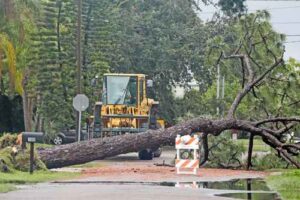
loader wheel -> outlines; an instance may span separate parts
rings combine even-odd
[[[158,148],[152,152],[154,152],[154,157],[160,157],[162,152],[162,149],[160,148]]]
[[[141,161],[142,160],[152,160],[154,156],[154,154],[151,149],[146,149],[141,151],[138,153],[138,156]]]

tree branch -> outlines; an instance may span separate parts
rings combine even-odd
[[[254,123],[252,124],[257,127],[257,126],[268,123],[281,122],[292,122],[292,121],[296,122],[300,122],[300,118],[298,117],[280,117],[276,118],[273,118],[261,120]]]
[[[201,161],[200,166],[204,164],[208,159],[209,154],[208,143],[208,134],[206,133],[204,133],[202,138],[203,140],[204,155],[204,159]]]

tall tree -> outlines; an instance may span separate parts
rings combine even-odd
[[[4,21],[0,20],[0,24],[4,25],[0,31],[5,33],[10,37],[5,40],[10,42],[10,44],[7,44],[7,52],[10,54],[6,54],[8,59],[8,64],[10,73],[10,96],[13,96],[15,91],[23,97],[23,109],[25,126],[26,130],[30,130],[30,112],[28,109],[29,104],[27,100],[28,100],[26,93],[26,81],[29,74],[28,58],[28,46],[30,42],[29,34],[34,30],[34,12],[32,12],[36,7],[35,1],[2,0],[4,1],[0,1],[1,7],[0,11],[1,19],[4,19]]]
[[[286,142],[282,139],[287,132],[293,127],[299,125],[300,121],[300,117],[294,117],[295,112],[287,113],[278,113],[278,115],[272,115],[264,116],[261,112],[251,114],[251,110],[248,110],[248,115],[239,112],[240,106],[251,95],[257,96],[259,91],[264,95],[264,88],[267,87],[271,80],[281,81],[283,77],[289,77],[290,72],[294,75],[290,77],[295,77],[296,70],[292,69],[287,70],[289,73],[283,73],[282,70],[295,67],[292,61],[286,67],[283,58],[284,48],[283,44],[284,38],[273,30],[268,19],[269,16],[267,12],[259,12],[232,19],[224,18],[212,25],[217,28],[214,35],[210,38],[207,50],[208,59],[206,64],[212,63],[210,66],[220,64],[223,72],[232,72],[231,80],[238,80],[240,86],[237,90],[227,110],[226,115],[222,118],[209,118],[201,117],[186,121],[166,129],[150,130],[134,135],[126,135],[88,141],[40,150],[39,154],[48,167],[58,167],[87,162],[96,159],[102,159],[108,156],[112,156],[124,153],[138,151],[147,148],[156,148],[162,144],[173,142],[177,134],[190,134],[194,132],[203,132],[204,159],[203,163],[208,160],[209,145],[207,141],[208,135],[218,136],[228,130],[234,129],[251,133],[249,149],[249,155],[248,166],[251,167],[251,152],[254,136],[261,137],[264,142],[275,150],[279,156],[300,169],[300,164],[295,157],[299,156],[300,150],[299,144],[293,144]],[[293,98],[292,102],[297,104],[297,100]],[[82,156],[87,154],[92,155],[88,157]],[[281,106],[289,106],[289,104],[284,104]],[[250,106],[245,109],[254,108]],[[296,79],[292,82],[297,83]],[[67,152],[65,155],[61,152]]]

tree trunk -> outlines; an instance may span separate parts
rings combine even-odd
[[[248,152],[247,165],[247,170],[251,169],[249,168],[252,167],[252,158],[253,144],[254,136],[251,132],[249,140]]]
[[[254,135],[259,135],[263,137],[268,138],[268,142],[272,143],[272,147],[276,149],[280,149],[284,154],[295,166],[300,167],[286,152],[286,145],[282,143],[273,136],[266,133],[264,129],[261,129],[255,126],[253,122],[243,120],[229,119],[223,119],[217,120],[200,118],[196,118],[182,123],[166,129],[153,130],[149,130],[145,132],[136,134],[130,134],[112,137],[108,137],[103,139],[97,139],[64,145],[41,149],[38,150],[39,158],[45,163],[48,168],[57,168],[76,164],[80,164],[109,157],[131,152],[137,152],[141,150],[149,148],[154,149],[162,145],[169,144],[174,144],[177,134],[184,135],[190,134],[194,132],[202,132],[211,134],[217,136],[223,132],[223,131],[233,129],[247,131]]]
[[[49,168],[55,168],[77,164],[85,163],[91,161],[130,152],[136,152],[148,148],[156,148],[164,144],[174,144],[177,134],[189,134],[192,132],[198,132],[201,130],[206,130],[207,132],[214,133],[230,128],[232,124],[232,120],[215,120],[217,121],[202,119],[196,119],[165,129],[153,130],[149,130],[143,133],[135,134],[130,134],[112,137],[108,137],[103,139],[95,139],[78,143],[69,144],[43,149],[39,149],[38,153],[41,159],[46,165]]]
[[[24,121],[25,131],[31,131],[32,129],[31,124],[30,113],[29,113],[30,111],[28,107],[28,98],[26,90],[26,88],[24,87],[22,95],[22,101],[23,111]]]

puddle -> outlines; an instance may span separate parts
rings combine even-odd
[[[235,179],[227,181],[205,182],[145,182],[123,181],[62,181],[64,182],[57,181],[52,183],[73,184],[117,184],[121,185],[124,184],[145,185],[159,186],[178,187],[188,187],[190,186],[196,188],[218,189],[227,190],[246,190],[250,191],[254,190],[265,191],[270,191],[265,182],[261,179]]]
[[[278,194],[276,193],[228,193],[224,194],[219,194],[214,196],[226,197],[239,199],[254,200],[280,200],[280,198]]]
[[[61,182],[57,181],[52,183],[69,184],[101,184],[108,185],[106,184],[123,185],[135,185],[158,186],[162,186],[184,188],[200,188],[220,190],[228,190],[228,192],[223,194],[217,194],[216,196],[228,197],[232,198],[252,200],[280,200],[280,199],[277,193],[270,191],[270,190],[263,179],[234,179],[227,181],[205,182],[145,182],[123,181],[71,181]],[[233,193],[228,193],[231,191]],[[245,191],[244,193],[241,191]]]
[[[193,187],[202,188],[213,189],[232,190],[245,190],[250,191],[254,190],[265,191],[270,191],[265,182],[263,179],[232,179],[234,180],[226,181],[206,182],[181,182],[177,183],[173,182],[164,182],[158,183],[159,185],[164,186],[182,186],[187,185],[185,186],[192,185]]]

